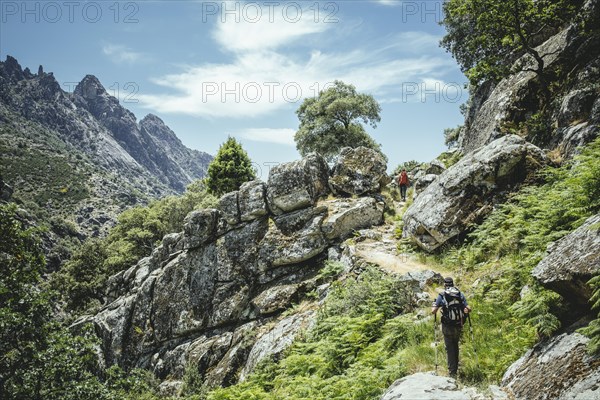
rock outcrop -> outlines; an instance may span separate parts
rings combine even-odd
[[[416,181],[414,185],[414,195],[416,196],[421,193],[432,183],[437,179],[439,175],[433,174],[427,174],[425,175],[421,175]]]
[[[496,400],[508,400],[507,395],[495,387],[490,388],[491,395],[484,395],[474,388],[460,388],[455,380],[451,378],[436,375],[429,373],[417,373],[400,379],[393,383],[381,398],[381,400],[483,400],[491,399]]]
[[[327,163],[320,155],[313,153],[302,159],[294,162],[281,164],[271,169],[267,183],[268,185],[267,197],[270,210],[276,215],[315,205],[317,200],[329,192],[328,182],[329,170]]]
[[[265,329],[258,336],[258,338],[249,353],[247,361],[240,375],[240,381],[244,381],[247,376],[253,371],[260,361],[268,357],[275,358],[291,345],[298,334],[311,328],[316,322],[316,313],[313,309],[308,311],[299,313],[282,319],[271,329]]]
[[[595,216],[588,218],[582,226],[549,247],[549,254],[532,270],[532,275],[544,286],[562,295],[566,300],[570,302],[574,309],[588,310],[590,306],[589,301],[592,295],[591,287],[586,282],[600,271],[600,214]]]
[[[370,193],[377,193],[386,185],[391,181],[386,172],[387,165],[386,161],[380,153],[371,149],[362,146],[357,148],[343,148],[337,161],[332,170],[332,175],[329,182],[334,193],[342,195],[362,195]]]
[[[258,181],[246,182],[238,191],[226,194],[220,199],[218,208],[194,211],[187,216],[183,232],[165,236],[161,245],[131,268],[110,278],[107,299],[110,303],[94,316],[81,319],[78,324],[92,322],[102,342],[103,361],[107,366],[116,363],[126,368],[139,367],[151,369],[158,377],[172,381],[163,389],[173,392],[187,365],[196,365],[207,386],[228,385],[251,372],[261,359],[278,355],[302,329],[312,324],[314,312],[280,319],[281,313],[323,283],[317,273],[331,246],[335,246],[355,230],[381,223],[383,219],[383,205],[370,197],[318,200],[328,192],[327,167],[320,156],[311,155],[302,160],[281,165],[271,171],[268,184]],[[359,177],[352,175],[355,186],[365,187],[371,184],[372,176]],[[364,161],[366,170],[374,169]]]
[[[451,239],[459,235],[490,212],[496,199],[527,179],[546,162],[546,157],[540,149],[515,135],[510,135],[498,139],[477,151],[465,157],[442,174],[416,198],[403,217],[404,225],[403,236],[412,238],[419,246],[428,251],[432,251]]]
[[[325,235],[329,239],[343,239],[347,237],[357,230],[379,224],[383,222],[383,204],[379,203],[373,198],[369,197],[365,197],[358,200],[342,199],[338,199],[327,203],[329,211],[327,216],[322,225],[322,229]]]
[[[600,398],[600,358],[590,356],[587,352],[588,339],[578,333],[564,333],[544,343],[539,344],[534,348],[530,350],[507,370],[502,381],[503,388],[518,400],[588,400]]]
[[[536,48],[543,57],[548,76],[555,72],[557,76],[569,70],[568,78],[562,78],[560,91],[553,93],[553,101],[544,120],[546,132],[541,133],[523,132],[528,135],[527,139],[542,147],[556,148],[566,157],[572,156],[578,147],[592,141],[597,135],[600,122],[600,93],[594,85],[600,77],[599,63],[600,59],[600,38],[598,34],[591,35],[582,28],[584,25],[597,26],[600,21],[600,3],[596,0],[587,0],[572,24],[551,36],[545,35],[546,41]],[[541,108],[542,89],[536,73],[522,69],[531,63],[531,58],[527,54],[514,62],[513,70],[521,71],[507,77],[496,84],[488,82],[477,88],[471,97],[471,102],[459,140],[460,150],[464,153],[470,153],[500,137],[506,132],[506,124],[516,125],[530,120]]]

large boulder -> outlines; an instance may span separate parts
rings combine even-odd
[[[260,245],[261,268],[263,271],[270,268],[293,264],[297,264],[310,259],[323,252],[329,244],[320,228],[327,209],[323,207],[311,208],[300,210],[274,218],[266,235]]]
[[[429,174],[438,175],[445,171],[446,169],[445,165],[439,160],[437,159],[433,159],[429,164],[425,170],[425,174]]]
[[[587,219],[583,225],[571,233],[549,247],[550,253],[532,270],[532,275],[544,286],[558,293],[579,309],[588,309],[592,291],[587,282],[594,275],[600,271],[600,213]]]
[[[270,210],[276,215],[280,215],[284,213],[315,205],[318,198],[327,194],[329,190],[328,183],[329,168],[323,157],[316,153],[312,153],[301,160],[281,164],[276,166],[270,170],[268,181],[267,197]]]
[[[527,179],[546,162],[546,157],[540,149],[515,135],[509,135],[496,140],[472,154],[466,156],[443,173],[420,194],[406,212],[403,218],[404,222],[403,236],[412,238],[419,246],[428,251],[432,251],[463,232],[491,211],[493,203],[501,195]]]
[[[215,367],[208,370],[204,379],[204,383],[207,387],[212,388],[227,386],[234,384],[238,378],[238,374],[247,359],[253,344],[257,329],[258,324],[255,320],[240,327],[234,331],[231,340],[230,347]]]
[[[328,207],[329,211],[328,215],[323,222],[322,229],[328,239],[345,238],[352,234],[356,230],[381,224],[383,221],[383,204],[378,203],[373,197],[364,197],[357,199],[337,199],[328,201],[323,203]]]
[[[227,224],[232,225],[236,225],[240,223],[241,219],[239,203],[239,191],[234,191],[226,194],[222,196],[219,200],[218,208],[221,213],[221,217],[225,220]]]
[[[507,370],[502,381],[502,385],[516,400],[588,400],[600,398],[600,358],[590,356],[587,351],[587,345],[589,339],[578,333],[564,333],[544,343],[539,344],[530,350]]]
[[[297,301],[297,296],[300,288],[299,284],[285,284],[283,285],[276,285],[262,292],[252,300],[252,304],[260,315],[267,315],[286,309],[293,301]]]
[[[434,181],[438,178],[438,175],[434,174],[425,174],[427,175],[423,175],[415,182],[414,187],[415,195],[417,195],[423,191]]]
[[[558,145],[558,150],[567,158],[573,157],[574,155],[578,154],[582,146],[590,142],[598,136],[598,123],[594,124],[590,124],[587,120],[576,125],[559,128],[559,133],[557,136],[562,139]]]
[[[460,388],[455,380],[451,378],[436,375],[429,373],[417,373],[405,377],[398,380],[391,385],[381,398],[381,400],[483,400],[491,398],[496,400],[507,399],[509,398],[495,387],[490,388],[491,396],[485,396],[473,388]]]
[[[346,195],[362,195],[370,193],[377,193],[386,185],[391,181],[386,172],[387,164],[383,156],[377,151],[362,146],[357,148],[343,148],[337,161],[333,168],[331,178],[328,180],[335,193]]]

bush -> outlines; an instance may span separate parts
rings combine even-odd
[[[589,325],[580,331],[591,339],[588,346],[589,352],[596,355],[600,354],[600,274],[598,274],[589,281],[589,285],[592,287],[593,295],[590,300],[592,304],[592,308],[598,312],[596,320],[591,321]]]

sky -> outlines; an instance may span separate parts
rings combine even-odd
[[[69,91],[88,73],[97,76],[108,91],[140,119],[149,113],[158,114],[188,147],[214,154],[229,135],[238,139],[251,157],[260,178],[266,180],[271,165],[300,158],[293,139],[299,123],[295,112],[305,98],[313,97],[337,79],[353,85],[359,92],[371,94],[381,105],[381,121],[375,129],[366,125],[366,130],[382,147],[389,160],[388,170],[407,160],[429,161],[444,151],[443,130],[464,122],[458,107],[467,100],[466,79],[453,59],[438,43],[443,35],[441,1],[372,0],[368,1],[230,1],[14,1],[0,0],[0,59],[10,55],[35,73],[41,64],[46,72],[52,72],[64,90]]]

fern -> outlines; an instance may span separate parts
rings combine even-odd
[[[509,308],[517,316],[525,320],[530,325],[534,327],[541,338],[545,338],[549,337],[560,328],[561,324],[559,320],[551,311],[554,308],[560,308],[562,301],[562,297],[558,294],[548,290],[542,289],[538,287],[529,291],[522,299]]]
[[[579,330],[583,334],[589,337],[590,341],[588,344],[588,349],[591,354],[600,354],[600,274],[598,274],[588,281],[588,285],[592,288],[593,294],[590,300],[593,309],[599,311],[596,319],[590,322],[588,326]]]

